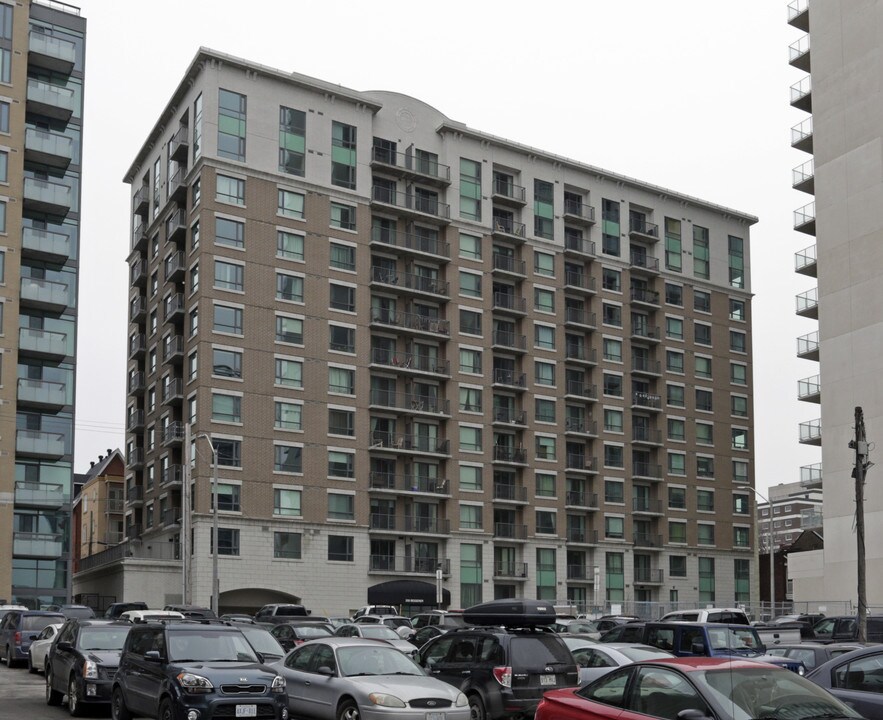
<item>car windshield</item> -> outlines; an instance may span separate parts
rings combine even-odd
[[[69,607],[63,609],[63,613],[66,617],[71,618],[86,619],[95,617],[95,614],[91,608],[87,607]]]
[[[796,673],[784,669],[764,668],[735,668],[723,666],[718,669],[697,672],[689,674],[720,704],[732,713],[733,720],[750,720],[754,718],[787,718],[791,720],[810,720],[823,717],[838,718],[860,718],[861,716],[824,690]]]
[[[306,616],[307,614],[303,607],[292,605],[294,606],[281,606],[276,609],[275,614],[278,616]]]
[[[279,644],[269,631],[263,628],[255,626],[240,627],[240,630],[246,637],[248,641],[256,651],[266,655],[273,655],[281,657],[285,655],[285,651]]]
[[[562,643],[558,637],[549,635],[531,635],[533,636],[513,637],[510,646],[510,664],[519,668],[553,664],[563,664],[573,665],[574,661],[566,645]]]
[[[26,615],[22,617],[22,631],[38,632],[43,630],[48,624],[56,624],[65,620],[64,616],[58,615]]]
[[[338,664],[342,675],[349,677],[371,675],[424,675],[423,670],[403,653],[391,647],[377,644],[369,646],[363,645],[339,648],[337,652],[338,658]]]
[[[383,621],[388,627],[395,628],[404,626],[411,627],[411,623],[407,618],[401,617],[385,618]]]
[[[77,642],[77,647],[82,650],[91,651],[120,651],[122,648],[130,629],[126,627],[88,627],[82,629],[79,634]]]
[[[181,631],[169,633],[169,640],[168,654],[171,661],[184,662],[202,661],[207,662],[257,662],[257,658],[251,646],[240,632],[231,632],[213,631],[208,628],[201,628],[195,631]]]
[[[400,636],[393,630],[385,625],[369,625],[362,628],[362,636],[366,638],[378,639],[382,639],[386,640],[391,639],[400,639]]]
[[[331,636],[332,634],[327,628],[320,626],[297,626],[295,629],[296,635],[300,638],[314,638]]]
[[[751,650],[749,651],[760,652],[761,644],[755,630],[748,627],[730,628],[709,628],[708,633],[710,643],[712,648],[716,650],[722,650],[726,649],[740,651]]]

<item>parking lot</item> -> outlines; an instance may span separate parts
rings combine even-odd
[[[29,674],[26,668],[21,667],[9,670],[5,665],[0,665],[0,720],[19,720],[24,717],[30,720],[60,720],[68,717],[66,706],[58,707],[48,707],[45,702],[45,682],[42,674],[38,675]],[[102,713],[96,713],[94,717],[109,717],[109,711]]]

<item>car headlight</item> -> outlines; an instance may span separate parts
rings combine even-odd
[[[798,674],[802,676],[806,674],[806,670],[805,666],[802,665],[798,667],[797,672]]]
[[[94,661],[86,660],[83,666],[83,677],[87,679],[98,679],[98,665]]]
[[[274,676],[271,686],[271,692],[276,693],[284,693],[286,688],[286,681],[284,677],[280,675]]]
[[[406,707],[406,705],[402,700],[395,696],[390,694],[374,692],[368,695],[369,700],[375,705],[387,707],[402,708]]]
[[[195,694],[205,694],[213,691],[213,686],[209,679],[189,672],[185,672],[177,675],[177,679],[181,687],[185,692]]]
[[[468,699],[462,692],[458,694],[455,703],[455,707],[464,707],[468,705]]]

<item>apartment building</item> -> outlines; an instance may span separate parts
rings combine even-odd
[[[0,5],[0,597],[32,607],[65,601],[69,596],[69,516],[73,478],[74,408],[76,346],[83,68],[86,21],[75,7],[59,2],[2,1]]]
[[[749,601],[755,569],[751,493],[736,486],[753,480],[749,242],[749,215],[476,131],[412,97],[392,92],[359,92],[201,48],[124,178],[132,187],[130,326],[128,370],[126,530],[132,552],[145,563],[155,548],[178,547],[182,531],[194,544],[189,586],[181,586],[180,569],[170,569],[167,597],[190,593],[196,603],[211,597],[211,485],[215,458],[218,480],[220,606],[227,609],[292,598],[333,613],[363,605],[369,588],[402,579],[411,590],[440,581],[457,607],[497,597],[539,597],[579,605]],[[97,582],[106,570],[96,564],[82,582]]]
[[[797,296],[797,314],[811,319],[810,331],[797,339],[797,356],[812,362],[810,376],[798,381],[799,398],[818,407],[806,413],[812,418],[800,425],[800,443],[821,447],[821,462],[801,469],[803,481],[824,489],[824,550],[792,555],[789,564],[796,599],[811,601],[857,601],[854,452],[848,445],[855,436],[855,408],[861,406],[870,447],[883,436],[883,388],[880,383],[883,360],[879,351],[883,337],[883,286],[883,221],[878,200],[883,188],[879,147],[883,141],[883,94],[878,86],[876,64],[881,47],[880,33],[873,31],[883,20],[883,7],[878,3],[796,0],[787,6],[788,23],[802,33],[789,49],[789,61],[803,76],[791,87],[791,105],[802,112],[801,122],[792,128],[791,145],[805,154],[793,172],[793,186],[812,200],[794,213],[794,229],[810,237],[813,244],[796,254],[796,271],[813,279],[814,286]],[[874,480],[878,470],[870,469],[865,488],[867,602],[879,606],[883,600],[883,546],[879,541],[883,518],[883,498]]]

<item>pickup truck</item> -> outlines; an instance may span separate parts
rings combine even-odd
[[[765,647],[771,647],[782,644],[798,644],[802,642],[803,636],[806,631],[804,624],[797,622],[793,623],[770,625],[757,625],[753,626]]]

